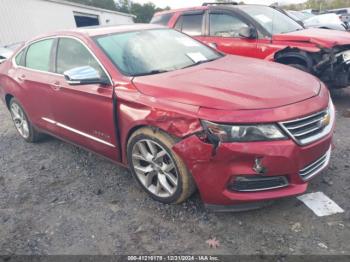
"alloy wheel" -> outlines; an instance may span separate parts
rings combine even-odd
[[[142,185],[151,193],[159,197],[164,198],[172,196],[176,192],[179,180],[178,173],[173,160],[169,153],[160,145],[153,140],[143,139],[134,144],[132,152],[132,161],[133,167],[138,178]]]
[[[30,136],[29,125],[26,117],[24,112],[20,106],[16,103],[12,103],[10,109],[12,118],[16,128],[22,137],[26,139]]]

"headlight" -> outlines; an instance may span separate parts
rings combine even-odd
[[[345,51],[341,53],[343,58],[344,62],[349,62],[350,58],[350,50],[346,50],[348,51]]]
[[[244,125],[226,125],[218,124],[207,121],[202,121],[202,126],[212,134],[218,136],[221,142],[249,142],[256,141],[279,140],[285,139],[287,138],[281,131],[277,125],[273,124]]]

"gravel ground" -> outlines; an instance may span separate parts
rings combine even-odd
[[[21,140],[13,126],[8,112],[4,105],[0,106],[0,254],[187,254],[350,254],[350,139],[349,135],[350,119],[342,115],[350,106],[350,88],[333,94],[337,110],[337,129],[334,142],[336,147],[331,160],[330,168],[311,182],[308,192],[322,191],[344,209],[345,213],[320,218],[295,198],[291,198],[280,200],[270,207],[259,210],[241,213],[212,213],[204,209],[197,193],[186,203],[177,206],[160,204],[152,200],[138,187],[127,169],[113,164],[93,154],[53,138],[49,138],[38,144],[29,144]],[[215,236],[221,244],[217,249],[209,249],[206,240]]]

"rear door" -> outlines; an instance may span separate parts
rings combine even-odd
[[[99,72],[101,76],[109,78],[108,72],[105,70],[91,50],[80,40],[76,38],[66,37],[62,37],[58,39],[55,63],[55,72],[58,74],[52,84],[56,86],[53,103],[54,117],[60,136],[82,146],[115,160],[119,160],[118,149],[118,145],[116,139],[112,96],[113,90],[112,85],[91,84],[83,85],[69,85],[64,78],[64,72],[71,69],[83,66],[90,66]]]
[[[208,14],[206,35],[203,37],[202,41],[212,46],[216,46],[217,49],[225,53],[229,54],[240,55],[245,56],[256,57],[257,47],[257,38],[251,39],[240,37],[239,32],[241,28],[252,26],[245,19],[238,14],[234,12],[223,10],[210,10]]]
[[[21,87],[20,97],[19,98],[32,123],[39,128],[45,129],[51,132],[55,132],[55,126],[54,126],[43,119],[48,118],[53,118],[52,97],[54,93],[53,87],[50,84],[55,77],[52,66],[53,49],[55,41],[55,38],[50,38],[37,41],[31,44],[26,48],[19,52],[15,59],[15,79]]]

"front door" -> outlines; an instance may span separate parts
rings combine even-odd
[[[79,39],[61,37],[58,41],[56,55],[56,63],[55,71],[58,75],[51,84],[55,87],[55,91],[53,104],[54,112],[54,120],[58,129],[59,135],[66,139],[117,161],[119,160],[118,149],[119,146],[115,134],[115,128],[112,97],[113,91],[112,85],[91,84],[85,85],[69,85],[65,79],[63,73],[68,70],[83,66],[90,66],[99,72],[101,76],[108,78],[107,73],[98,62],[96,58],[84,44]]]
[[[241,28],[250,26],[243,19],[234,13],[225,11],[216,10],[209,13],[208,24],[208,28],[206,36],[200,38],[200,40],[211,46],[215,46],[219,50],[225,53],[229,54],[247,56],[252,57],[256,56],[257,43],[257,39],[252,39],[240,37],[239,32]]]

